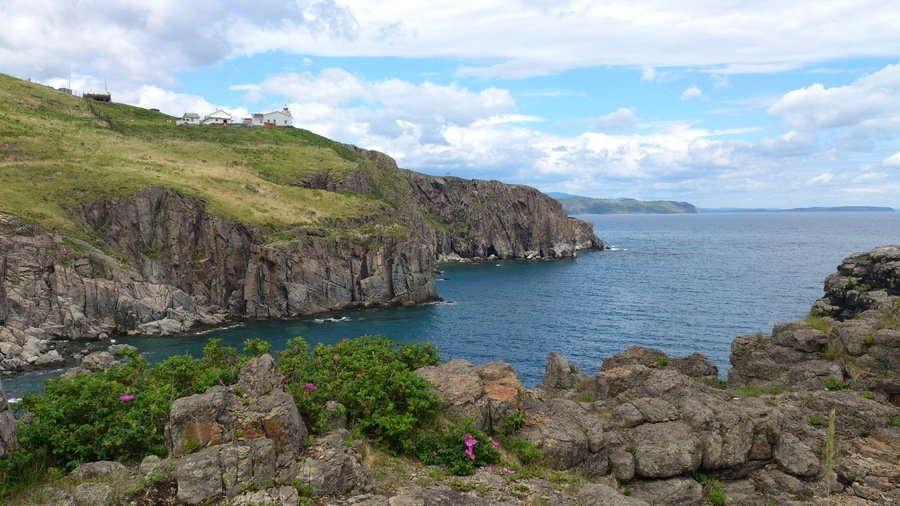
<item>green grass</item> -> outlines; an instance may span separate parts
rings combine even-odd
[[[68,232],[74,236],[83,233],[68,212],[71,208],[116,197],[128,197],[146,186],[163,186],[206,201],[210,213],[255,225],[277,239],[280,232],[306,228],[335,232],[345,228],[342,223],[364,221],[372,232],[403,233],[396,213],[391,213],[405,184],[397,168],[386,155],[367,159],[347,146],[298,128],[176,127],[172,117],[154,111],[113,103],[91,102],[0,74],[0,212],[12,213],[50,229]],[[342,181],[358,172],[372,182],[368,196],[304,188],[294,185],[313,173],[326,174],[335,181]]]
[[[826,317],[814,314],[809,314],[805,319],[806,323],[811,327],[822,332],[827,336],[830,336],[832,331],[832,323],[831,319]]]

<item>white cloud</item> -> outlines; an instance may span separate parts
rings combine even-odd
[[[767,110],[771,114],[781,116],[788,127],[800,130],[822,130],[852,126],[863,126],[865,121],[881,120],[896,121],[900,116],[900,64],[887,66],[878,72],[860,78],[850,85],[828,88],[819,83],[786,93],[773,105]]]
[[[887,166],[900,166],[900,152],[898,152],[888,157],[883,160],[883,164]]]
[[[143,84],[171,84],[176,70],[208,66],[232,57],[281,51],[294,55],[332,57],[357,56],[434,57],[462,60],[461,75],[520,77],[551,74],[566,69],[608,65],[626,65],[641,68],[645,79],[657,81],[662,69],[688,67],[713,69],[717,74],[776,72],[808,64],[861,56],[894,58],[900,51],[900,40],[894,35],[900,23],[900,9],[882,0],[828,0],[787,2],[768,0],[753,3],[649,0],[598,3],[581,0],[550,3],[513,0],[473,3],[439,0],[412,5],[402,0],[387,0],[375,3],[367,0],[263,0],[248,2],[192,1],[188,10],[179,0],[87,0],[74,3],[68,0],[7,0],[0,5],[4,28],[0,35],[0,71],[41,80],[62,76],[70,63],[79,73],[108,74],[115,79]],[[634,43],[651,39],[653,44]]]
[[[682,101],[685,101],[702,98],[703,96],[702,90],[696,85],[693,85],[683,91],[680,97]]]
[[[636,113],[634,108],[626,108],[622,107],[615,111],[597,118],[593,122],[593,127],[600,132],[620,132],[630,130],[634,128],[636,121]]]

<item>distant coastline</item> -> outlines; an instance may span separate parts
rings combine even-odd
[[[739,212],[746,213],[750,212],[755,213],[784,212],[803,212],[807,213],[826,212],[896,212],[892,207],[866,206],[835,206],[833,207],[808,207],[783,209],[777,208],[699,208],[698,213],[722,213]]]
[[[547,195],[559,201],[568,215],[593,214],[696,214],[698,211],[696,207],[690,203],[665,200],[645,201],[630,198],[604,199],[579,196],[556,192],[552,192]]]

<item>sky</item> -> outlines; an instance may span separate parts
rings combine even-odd
[[[900,0],[754,0],[640,0],[618,1],[548,0],[378,0],[0,0],[0,73],[81,92],[109,89],[114,101],[157,109],[177,117],[188,111],[207,114],[221,108],[237,117],[289,107],[295,125],[337,140],[388,153],[403,167],[431,174],[497,180],[590,197],[680,200],[704,207],[796,207],[826,205],[879,205],[900,208]]]

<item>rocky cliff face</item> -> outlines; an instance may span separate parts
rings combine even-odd
[[[405,233],[333,234],[297,231],[293,240],[266,243],[259,232],[247,225],[209,214],[203,201],[163,188],[146,188],[130,198],[117,198],[69,210],[75,220],[93,239],[89,242],[50,233],[9,214],[0,217],[0,372],[60,363],[64,360],[53,348],[53,340],[103,337],[119,333],[170,334],[184,331],[197,324],[215,325],[230,317],[272,318],[305,315],[334,310],[420,303],[437,299],[433,267],[439,258],[571,258],[577,249],[602,247],[589,224],[566,217],[557,203],[533,189],[494,182],[467,181],[406,174],[410,186],[396,187],[378,180],[370,169],[353,172],[340,181],[310,175],[296,184],[337,191],[374,192],[394,203],[408,229]],[[369,152],[378,170],[399,171],[390,158],[376,152]]]
[[[573,258],[579,249],[601,249],[603,244],[593,233],[589,224],[567,216],[558,202],[532,188],[490,181],[468,180],[452,177],[436,177],[403,170],[403,176],[409,183],[414,200],[425,214],[426,220],[434,225],[430,232],[438,259],[483,258]]]
[[[0,264],[3,324],[0,328],[0,369],[13,370],[63,361],[57,352],[50,348],[52,338],[90,338],[117,333],[167,334],[184,331],[196,324],[218,324],[228,317],[287,317],[339,309],[425,302],[437,298],[433,273],[434,255],[427,245],[408,237],[372,235],[364,239],[329,238],[307,235],[277,244],[263,244],[257,233],[245,225],[209,215],[202,202],[163,188],[148,188],[131,199],[113,200],[75,210],[77,221],[98,238],[99,247],[46,232],[9,215],[0,216]]]

